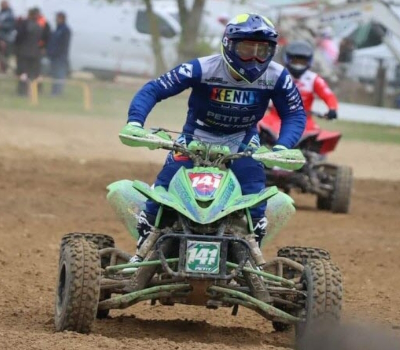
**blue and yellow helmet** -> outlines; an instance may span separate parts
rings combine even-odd
[[[243,79],[250,83],[255,81],[265,72],[275,53],[277,44],[278,34],[274,27],[273,23],[267,18],[256,14],[241,14],[232,19],[227,25],[222,40],[221,48],[223,57],[228,66]]]

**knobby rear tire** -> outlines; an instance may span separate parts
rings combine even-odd
[[[304,321],[296,324],[296,337],[298,349],[305,349],[302,343],[306,335],[312,331],[314,326],[321,327],[327,326],[332,327],[339,323],[341,316],[343,287],[342,289],[342,278],[339,268],[333,262],[323,259],[319,260],[310,260],[305,267],[301,279],[304,291],[308,294],[305,301],[305,307],[299,315]]]
[[[277,257],[284,257],[292,260],[305,266],[310,260],[315,259],[321,259],[330,260],[330,255],[328,251],[322,249],[310,247],[287,246],[278,250]],[[299,272],[289,267],[284,267],[283,272],[283,277],[289,279],[300,276]],[[292,325],[274,321],[272,324],[275,331],[279,332],[283,332],[289,330]]]
[[[332,195],[331,208],[332,213],[347,213],[349,212],[351,197],[352,188],[353,180],[352,168],[347,166],[342,166],[337,169],[334,187],[334,191]]]
[[[101,268],[99,255],[97,247],[94,243],[81,238],[70,240],[63,245],[60,254],[58,281],[55,308],[55,325],[56,331],[62,331],[67,330],[82,333],[89,333],[96,316],[99,299],[100,289]]]
[[[105,234],[97,233],[88,233],[72,232],[74,233],[69,233],[63,236],[61,242],[61,247],[60,251],[62,251],[64,245],[68,243],[69,241],[77,239],[82,238],[87,241],[92,242],[96,245],[98,250],[115,247],[115,242],[113,237]],[[98,319],[102,319],[107,318],[110,310],[106,309],[98,310],[96,316]],[[110,265],[110,256],[103,256],[101,259],[101,266],[103,270]],[[111,292],[107,291],[101,291],[99,301],[108,300],[111,296]]]

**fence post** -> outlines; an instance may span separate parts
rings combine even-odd
[[[31,104],[35,106],[36,106],[39,104],[38,93],[38,83],[36,79],[32,81],[29,81],[29,87]]]
[[[91,90],[88,83],[83,82],[70,82],[73,84],[77,84],[81,86],[83,94],[83,106],[85,111],[91,111],[92,109],[92,95]],[[35,80],[31,81],[28,82],[30,100],[31,104],[35,106],[39,105],[38,88],[38,82],[36,78]],[[54,82],[54,79],[50,81]]]
[[[82,82],[81,84],[83,91],[84,104],[84,108],[86,111],[90,111],[92,108],[92,100],[91,91],[88,84]]]

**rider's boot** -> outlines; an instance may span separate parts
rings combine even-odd
[[[256,241],[261,248],[261,242],[263,238],[264,238],[266,234],[266,230],[268,222],[266,217],[265,216],[261,218],[252,218],[253,230],[256,237],[255,236]]]
[[[138,232],[139,236],[136,253],[129,261],[129,263],[131,263],[142,262],[144,258],[138,254],[138,252],[141,247],[152,231],[153,228],[156,220],[156,216],[149,213],[144,212],[146,211],[141,211],[138,217],[138,222],[136,228]]]
[[[253,258],[256,264],[255,266],[247,266],[262,271],[263,269],[262,267],[265,263],[262,253],[260,248],[262,239],[266,236],[266,229],[268,222],[266,216],[259,218],[252,218],[253,231],[255,238],[255,242],[253,241],[255,245],[252,250]],[[252,274],[247,275],[249,276],[244,275],[250,285],[250,289],[253,295],[258,299],[268,303],[271,301],[271,297],[265,285],[263,277]],[[252,246],[252,244],[249,245]]]
[[[266,233],[267,221],[266,217],[262,217],[260,218],[252,218],[253,230],[253,234],[247,236],[247,240],[251,255],[253,259],[246,262],[244,267],[257,270],[262,271],[262,267],[265,263],[260,247],[261,242]],[[271,302],[271,297],[268,291],[265,283],[263,277],[257,275],[243,270],[243,276],[249,286],[252,296],[266,303]],[[242,246],[238,244],[234,244],[232,247],[233,255],[237,263],[243,260],[247,255]]]
[[[128,263],[138,263],[143,261],[144,257],[138,254],[138,251],[150,234],[155,223],[156,216],[145,212],[146,211],[141,211],[138,217],[138,220],[136,228],[138,232],[139,236],[136,252],[130,259]],[[121,271],[124,273],[131,273],[136,271],[139,267],[132,267],[130,268],[125,268]]]

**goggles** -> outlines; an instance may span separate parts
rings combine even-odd
[[[302,57],[298,57],[294,56],[296,57],[290,57],[288,61],[289,66],[293,68],[298,70],[307,69],[309,65],[310,61],[308,58]]]
[[[293,65],[305,65],[305,66],[309,64],[310,60],[310,59],[306,57],[296,56],[291,56],[293,57],[289,57],[289,63]]]
[[[235,44],[235,48],[234,50],[236,55],[243,61],[257,60],[258,62],[263,63],[272,55],[274,54],[275,50],[275,45],[265,41],[261,42],[255,41],[240,41]]]

